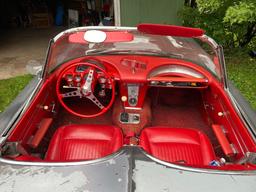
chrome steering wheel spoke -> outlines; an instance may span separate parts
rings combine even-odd
[[[93,75],[94,77],[95,69],[93,68],[92,67],[89,71],[88,75],[86,79],[85,83],[82,87],[82,92],[85,97],[89,99],[97,106],[102,110],[105,108],[101,103],[94,95],[92,91]]]
[[[80,91],[81,90],[75,90],[77,91],[73,91],[61,94],[62,99],[63,98],[74,97],[80,97],[81,99],[82,95]]]
[[[93,69],[90,69],[88,75],[84,84],[82,87],[82,93],[86,96],[92,93],[92,86],[94,71]]]
[[[95,94],[91,94],[88,96],[85,97],[89,99],[92,101],[92,102],[102,110],[105,108],[101,103],[94,95]]]

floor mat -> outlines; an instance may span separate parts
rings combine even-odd
[[[65,110],[63,109],[60,113],[57,121],[55,126],[58,127],[63,126],[61,125],[79,124],[97,124],[112,125],[112,110],[110,110],[104,114],[97,117],[91,118],[83,118],[75,116],[71,114]]]
[[[204,121],[204,120],[199,110],[193,106],[189,106],[165,105],[158,105],[153,108],[153,112],[152,125],[155,126],[165,126],[181,128],[201,128],[203,129],[208,126]]]

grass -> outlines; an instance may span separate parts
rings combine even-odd
[[[254,58],[254,59],[249,56],[247,52],[244,52],[240,50],[235,50],[237,51],[228,52],[225,57],[226,59],[226,63],[227,67],[228,77],[235,85],[249,102],[254,109],[256,110],[256,58]]]
[[[0,112],[4,111],[4,110],[13,100],[18,94],[28,83],[33,77],[32,75],[23,75],[25,76],[20,76],[4,80],[0,80]]]
[[[226,60],[228,75],[229,78],[241,92],[250,103],[256,111],[256,59],[252,59],[248,54],[240,50],[230,52],[226,53]],[[0,80],[0,112],[2,112],[12,101],[18,94],[27,84],[31,80],[33,76],[31,75],[23,75],[25,76],[20,76],[13,78],[5,80]]]

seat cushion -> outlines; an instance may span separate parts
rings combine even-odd
[[[123,144],[123,137],[120,129],[116,127],[103,125],[68,125],[57,129],[50,143],[46,156],[45,160],[50,161],[65,161],[86,160],[90,160],[100,158],[108,155],[112,153],[117,151]]]
[[[146,151],[150,154],[160,159],[168,162],[177,163],[183,163],[191,165],[209,165],[210,161],[216,159],[214,151],[210,142],[207,136],[203,133],[198,130],[192,129],[175,128],[155,127],[150,127],[152,128],[147,128],[142,131],[140,138],[140,146]]]

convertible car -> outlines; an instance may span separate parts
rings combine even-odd
[[[136,27],[81,27],[66,30],[53,38],[50,42],[45,64],[38,74],[0,117],[0,192],[19,191],[33,192],[50,191],[94,192],[107,191],[115,192],[152,191],[172,192],[213,191],[256,191],[256,114],[238,91],[227,78],[222,47],[204,33],[202,29],[167,25],[141,24]]]

